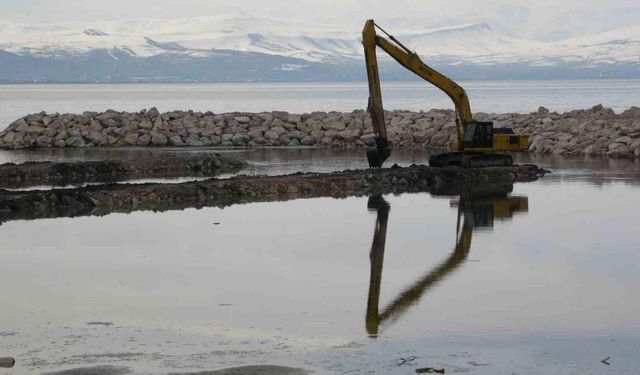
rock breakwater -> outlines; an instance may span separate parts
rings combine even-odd
[[[282,146],[349,147],[368,147],[373,145],[373,132],[369,115],[361,110],[350,112],[318,112],[299,114],[280,112],[215,114],[211,112],[177,111],[161,113],[154,108],[137,112],[85,112],[81,114],[56,114],[38,113],[25,116],[10,124],[0,135],[0,148],[13,149],[34,147],[149,146],[173,146],[177,147],[222,146],[257,147]],[[640,157],[640,108],[633,107],[619,114],[598,104],[592,108],[561,113],[551,112],[542,107],[537,112],[526,114],[511,113],[501,114],[476,113],[477,120],[494,120],[496,127],[511,127],[515,132],[530,135],[530,151],[545,154],[606,156],[620,158]],[[432,110],[427,112],[389,111],[386,115],[389,136],[393,147],[446,148],[455,138],[455,116],[452,110]]]

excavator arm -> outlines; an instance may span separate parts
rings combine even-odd
[[[390,155],[389,141],[387,137],[379,75],[379,71],[376,50],[378,46],[400,64],[418,76],[437,87],[448,95],[454,103],[457,116],[457,128],[458,149],[462,151],[462,142],[465,124],[473,122],[469,101],[465,90],[455,82],[425,64],[416,53],[411,51],[395,38],[387,33],[372,20],[367,20],[363,32],[363,41],[369,89],[369,97],[368,110],[370,114],[375,135],[376,149],[367,152],[370,168],[380,168],[385,159]],[[377,34],[376,28],[380,29],[390,40]]]

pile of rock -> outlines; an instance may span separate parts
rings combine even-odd
[[[215,114],[211,112],[177,111],[161,113],[155,108],[134,113],[109,110],[103,113],[87,112],[80,114],[32,114],[17,120],[0,134],[0,148],[118,146],[235,146],[252,147],[275,146],[364,147],[373,145],[373,131],[369,115],[360,109],[349,113],[337,112],[317,112],[301,114],[282,112]],[[619,115],[599,105],[589,109],[562,113],[550,112],[542,107],[536,112],[528,114],[496,114],[476,113],[477,120],[493,120],[498,127],[512,127],[515,132],[530,135],[531,152],[577,155],[606,155],[612,157],[629,157],[640,156],[640,108],[633,107]],[[455,139],[455,113],[450,110],[432,110],[427,112],[391,111],[386,113],[388,135],[394,147],[445,148]]]
[[[55,189],[37,189],[13,191],[0,189],[0,223],[13,220],[30,220],[42,218],[71,217],[90,215],[104,215],[114,212],[130,212],[144,210],[160,211],[207,207],[219,207],[252,202],[270,202],[306,198],[329,197],[368,196],[380,194],[398,194],[410,192],[428,192],[439,195],[457,195],[468,189],[475,189],[479,186],[499,185],[501,189],[516,182],[535,181],[546,172],[532,164],[493,168],[437,168],[414,165],[407,167],[392,167],[373,172],[365,169],[323,173],[299,173],[277,176],[253,176],[241,175],[230,178],[209,179],[179,183],[115,184],[104,184],[86,187]]]
[[[221,173],[236,172],[247,166],[246,162],[230,156],[217,153],[204,152],[206,153],[166,153],[150,158],[138,158],[124,161],[116,160],[53,162],[49,161],[37,162],[30,161],[20,164],[8,163],[0,164],[0,188],[15,188],[39,185],[71,185],[100,182],[109,183],[135,179],[201,176],[214,176]]]

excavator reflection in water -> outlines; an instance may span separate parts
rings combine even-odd
[[[463,264],[469,254],[473,231],[477,228],[492,228],[495,219],[503,220],[512,218],[514,213],[523,212],[528,212],[528,198],[520,196],[508,196],[512,189],[512,184],[476,187],[459,192],[459,200],[451,200],[452,207],[457,207],[456,245],[450,256],[435,268],[427,273],[397,296],[391,303],[380,312],[379,305],[388,218],[390,209],[389,203],[380,195],[369,196],[368,209],[377,212],[377,218],[370,255],[371,267],[370,281],[366,317],[366,329],[369,336],[376,337],[381,326],[387,325],[400,318],[409,308],[417,303],[425,292],[435,286]]]

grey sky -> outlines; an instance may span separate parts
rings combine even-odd
[[[508,0],[431,0],[427,1],[407,0],[265,0],[230,1],[226,0],[63,0],[0,0],[0,19],[29,23],[126,19],[184,17],[207,14],[215,14],[239,11],[252,14],[308,22],[361,24],[365,18],[374,18],[398,25],[421,27],[447,26],[480,21],[489,21],[503,27],[516,35],[542,40],[553,40],[605,31],[617,27],[640,24],[640,2],[636,0],[615,0],[603,1],[581,0],[532,0],[528,1]]]

